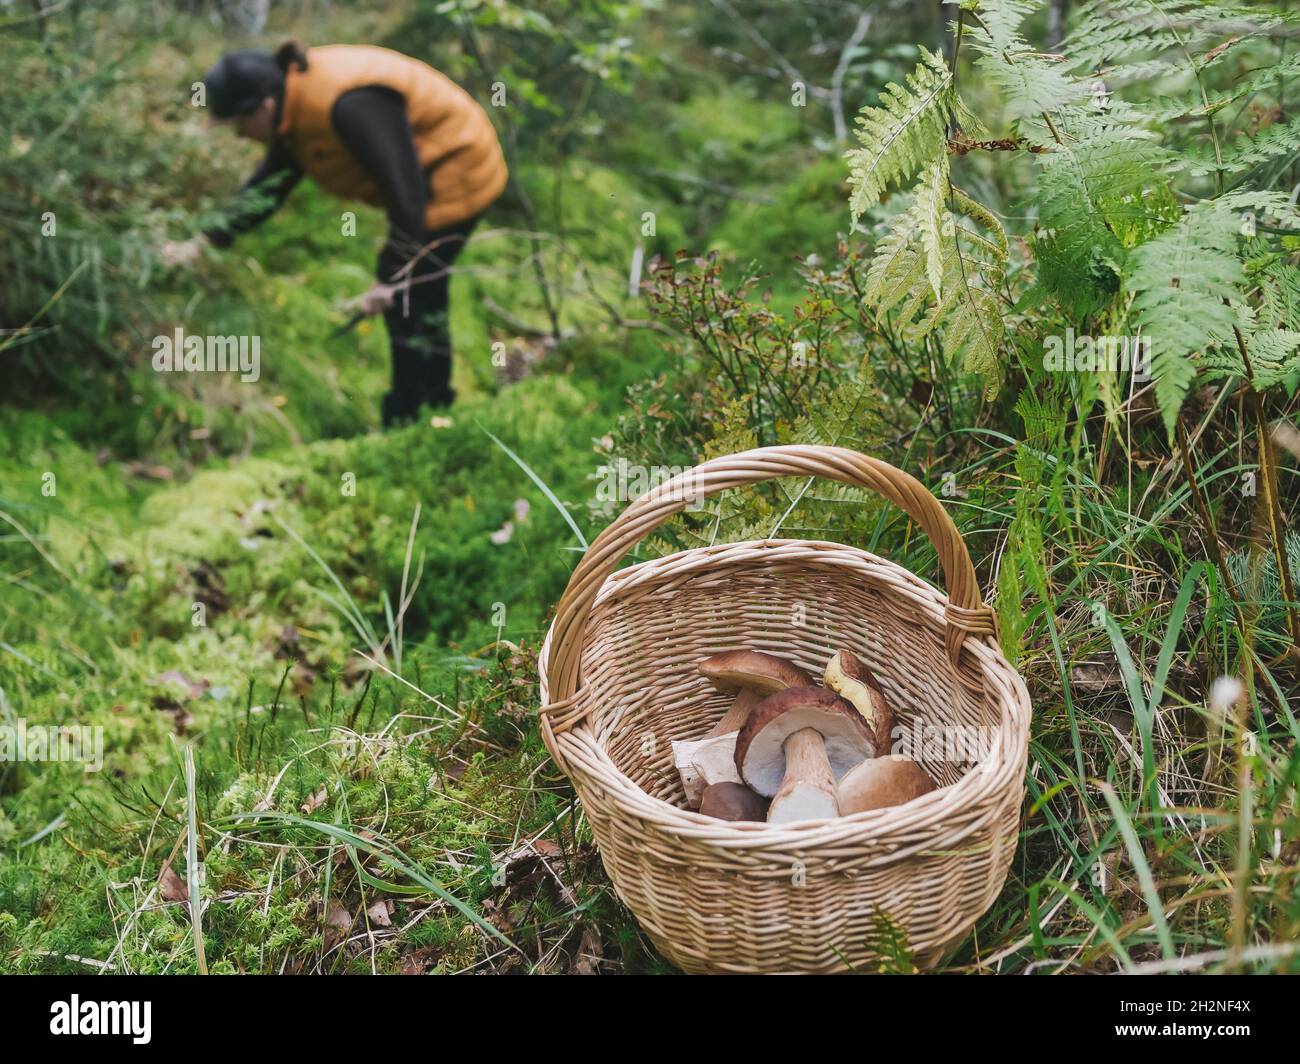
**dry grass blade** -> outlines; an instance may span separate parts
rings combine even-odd
[[[197,967],[200,974],[208,973],[202,930],[202,918],[201,879],[198,855],[197,802],[195,783],[195,765],[192,745],[187,744],[183,751],[186,794],[187,837],[186,842],[186,867],[190,917],[192,925]]]

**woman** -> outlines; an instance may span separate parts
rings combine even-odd
[[[448,302],[451,265],[484,210],[500,195],[507,181],[507,171],[495,130],[483,109],[458,85],[426,64],[391,50],[366,46],[303,47],[291,41],[274,53],[246,50],[225,55],[205,77],[206,102],[216,124],[232,126],[238,135],[268,145],[267,155],[243,188],[224,225],[188,241],[163,245],[166,262],[193,261],[205,242],[222,247],[275,212],[304,173],[329,192],[386,208],[390,232],[379,257],[377,282],[359,301],[364,314],[384,313],[392,347],[393,385],[381,407],[385,426],[415,418],[422,403],[437,407],[452,403]]]

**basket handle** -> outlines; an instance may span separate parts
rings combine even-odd
[[[760,448],[712,459],[662,483],[630,503],[591,544],[576,567],[560,601],[551,635],[548,675],[551,710],[572,699],[580,684],[579,670],[586,624],[599,590],[623,558],[643,537],[700,498],[726,489],[786,476],[819,476],[877,492],[915,520],[936,547],[949,596],[945,645],[954,668],[967,635],[997,640],[994,611],[984,603],[966,545],[946,509],[916,478],[887,463],[846,448],[814,445],[792,445]]]

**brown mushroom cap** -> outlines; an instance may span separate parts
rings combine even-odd
[[[766,819],[769,802],[743,784],[734,782],[720,782],[709,785],[704,791],[699,810],[701,814],[728,821],[753,821],[762,822]]]
[[[875,755],[873,734],[861,716],[849,702],[832,692],[819,687],[806,686],[785,689],[770,695],[755,708],[738,734],[735,751],[735,762],[742,779],[762,796],[775,796],[781,788],[785,767],[784,745],[787,737],[808,727],[821,734],[832,774],[837,781],[863,760]]]
[[[802,669],[777,656],[750,650],[739,650],[716,655],[699,662],[699,670],[718,690],[726,692],[749,688],[764,694],[772,693],[786,688],[808,686],[813,681]]]
[[[862,660],[850,650],[840,649],[827,662],[823,678],[826,687],[841,695],[853,704],[873,731],[877,756],[885,754],[890,749],[893,724],[893,714],[875,677]]]
[[[916,761],[891,756],[865,760],[842,778],[837,788],[837,797],[841,815],[901,805],[935,789],[935,784]]]

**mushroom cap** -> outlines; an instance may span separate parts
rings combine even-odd
[[[784,743],[789,736],[808,727],[821,734],[833,777],[838,780],[863,760],[875,755],[873,732],[853,706],[837,694],[819,687],[804,686],[785,689],[770,695],[755,707],[738,734],[735,750],[735,765],[743,780],[760,795],[771,798],[780,790],[785,772]]]
[[[765,821],[769,803],[744,784],[733,782],[720,782],[709,785],[704,791],[699,810],[701,814],[728,821]]]
[[[753,650],[741,650],[722,653],[705,659],[698,664],[699,671],[720,691],[728,692],[748,688],[767,694],[791,687],[809,686],[813,681],[805,671],[780,657]]]
[[[862,660],[849,649],[840,649],[828,660],[823,678],[826,687],[843,696],[855,706],[872,730],[878,757],[888,751],[893,723],[893,714],[875,677]]]
[[[866,760],[849,772],[838,784],[837,795],[841,815],[901,805],[935,789],[935,784],[915,760],[888,756]]]

